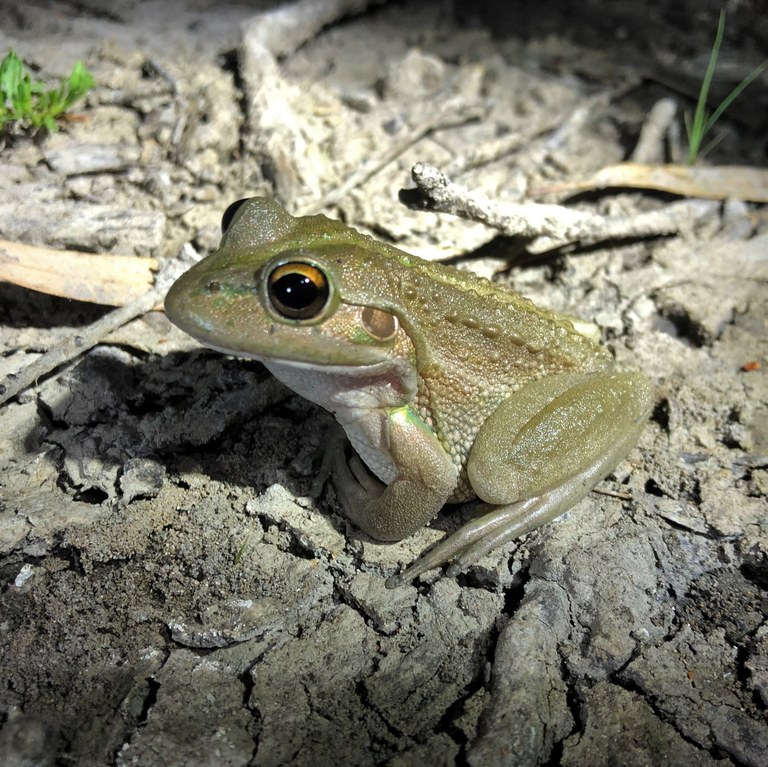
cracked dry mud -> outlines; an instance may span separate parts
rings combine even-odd
[[[491,555],[458,579],[430,578],[389,592],[383,579],[471,515],[471,509],[446,511],[430,528],[397,545],[375,545],[343,521],[330,483],[319,498],[311,498],[317,453],[333,420],[276,383],[260,366],[199,349],[156,313],[133,324],[0,409],[0,766],[14,765],[569,765],[765,765],[768,761],[768,542],[766,493],[768,489],[768,222],[761,208],[728,202],[713,219],[678,236],[576,249],[501,276],[537,302],[598,321],[620,367],[645,370],[657,386],[657,406],[637,449],[586,500],[560,520]],[[482,116],[449,125],[418,142],[329,211],[419,254],[465,254],[494,239],[492,231],[463,221],[403,209],[395,200],[416,160],[446,166],[470,147],[512,131],[530,136],[516,153],[464,172],[460,183],[503,197],[522,186],[582,175],[627,156],[647,108],[664,94],[688,104],[685,62],[707,53],[718,5],[656,4],[638,20],[633,5],[584,5],[520,4],[518,18],[503,19],[499,4],[483,3],[475,18],[446,4],[389,3],[328,26],[281,56],[278,94],[304,151],[277,156],[255,133],[236,54],[241,27],[258,9],[233,2],[206,13],[191,3],[132,2],[116,13],[105,3],[0,4],[0,41],[54,77],[83,57],[100,85],[77,120],[41,144],[19,138],[4,148],[0,236],[50,246],[172,257],[187,239],[204,251],[216,245],[218,217],[232,199],[276,189],[297,209],[334,188],[392,137],[446,78],[460,73]],[[11,372],[103,312],[0,284],[0,373]],[[711,162],[765,165],[765,81],[729,124]],[[600,89],[616,89],[616,97],[563,139],[530,128],[575,110]],[[766,49],[766,21],[744,3],[729,16],[730,36]],[[660,202],[657,195],[623,193],[597,196],[577,203],[624,215]],[[491,259],[470,264],[491,274],[515,243],[495,243]]]

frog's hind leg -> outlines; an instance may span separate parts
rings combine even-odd
[[[632,372],[591,376],[561,376],[534,382],[506,400],[480,430],[473,447],[468,468],[473,487],[481,499],[494,504],[489,512],[469,523],[435,547],[400,574],[388,579],[387,586],[394,587],[411,580],[426,571],[450,561],[447,575],[454,576],[495,548],[554,519],[579,502],[636,444],[653,403],[652,389],[644,377]]]
[[[402,572],[387,579],[386,588],[395,588],[408,582],[427,571],[450,562],[445,574],[454,577],[491,551],[557,517],[586,495],[608,470],[601,462],[548,493],[516,503],[503,506],[493,506],[491,511],[468,523],[422,556]]]

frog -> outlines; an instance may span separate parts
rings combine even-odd
[[[446,565],[446,576],[454,577],[497,548],[557,518],[580,502],[636,445],[654,404],[653,386],[643,373],[617,370],[612,354],[599,341],[596,326],[570,315],[540,307],[511,288],[468,271],[417,257],[324,215],[292,216],[275,199],[254,196],[233,203],[223,215],[220,247],[193,266],[171,286],[164,304],[169,320],[204,345],[229,355],[258,360],[290,389],[334,414],[354,452],[338,448],[330,460],[337,497],[349,520],[373,540],[399,542],[430,523],[446,505],[476,500],[480,513],[385,582],[390,589],[410,582],[428,571]]]

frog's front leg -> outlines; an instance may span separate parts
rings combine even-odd
[[[336,452],[333,470],[336,488],[347,516],[368,535],[380,541],[396,541],[408,536],[425,526],[436,516],[456,486],[458,470],[432,431],[409,407],[370,412],[353,419],[339,418],[353,443],[359,445],[364,458],[373,464],[371,457],[366,455],[362,447],[373,444],[378,446],[377,456],[383,456],[392,476],[386,486],[371,475],[356,456],[348,464],[342,450]]]
[[[399,575],[389,579],[386,585],[394,587],[448,561],[452,562],[448,575],[456,574],[496,547],[557,517],[584,497],[634,446],[653,405],[653,393],[649,382],[643,375],[632,373],[549,376],[527,385],[505,400],[479,429],[468,459],[468,477],[478,497],[495,507],[490,512],[469,523],[425,555]]]

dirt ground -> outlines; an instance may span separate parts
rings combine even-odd
[[[501,238],[488,226],[401,206],[397,197],[415,162],[430,162],[460,184],[500,200],[520,201],[528,191],[580,177],[630,157],[652,104],[667,96],[678,106],[673,129],[692,108],[717,23],[718,2],[345,2],[349,13],[309,29],[259,3],[175,1],[2,3],[0,52],[12,48],[46,80],[62,76],[81,57],[98,85],[61,131],[40,142],[16,136],[1,150],[0,237],[49,247],[174,259],[186,241],[203,254],[218,244],[220,215],[233,199],[274,193],[294,212],[315,207],[420,256],[446,258],[507,282],[538,303],[596,321],[620,368],[644,370],[656,384],[657,406],[636,450],[589,497],[561,519],[490,555],[457,579],[430,573],[412,585],[386,591],[383,581],[473,514],[471,508],[445,511],[428,529],[397,545],[374,544],[343,519],[332,483],[312,498],[318,454],[333,418],[276,383],[261,366],[202,349],[154,311],[0,407],[0,765],[472,765],[750,765],[768,764],[768,290],[768,220],[764,206],[728,201],[672,236],[639,237],[558,248],[533,259],[521,238]],[[104,314],[106,310],[1,284],[0,375],[11,374]],[[765,166],[768,158],[768,81],[763,76],[729,112],[708,163]],[[732,1],[729,9],[720,92],[725,92],[768,53],[766,3]],[[628,217],[671,204],[671,195],[614,189],[569,200],[575,209]],[[330,203],[323,197],[428,120],[380,169]],[[469,151],[513,138],[507,149],[482,162],[467,162]]]

